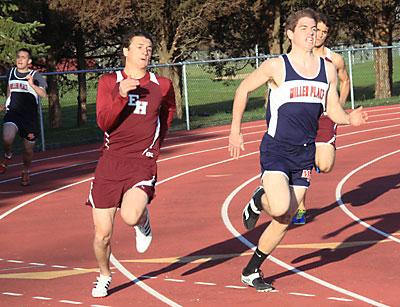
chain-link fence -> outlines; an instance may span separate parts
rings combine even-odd
[[[190,129],[213,125],[228,124],[231,119],[232,102],[236,89],[242,80],[269,56],[260,55],[253,57],[176,63],[172,65],[155,65],[150,68],[158,72],[162,69],[173,69],[178,72],[182,99],[182,118],[175,118],[172,129]],[[343,56],[350,77],[351,85],[350,93],[346,107],[350,108],[359,105],[369,106],[379,104],[400,103],[400,46],[389,46],[391,47],[338,49],[335,51]],[[49,128],[48,99],[42,100],[43,114],[43,123],[42,142],[38,145],[41,149],[58,147],[75,144],[91,143],[102,140],[102,132],[96,127],[95,105],[97,81],[99,77],[106,70],[85,71],[87,79],[87,121],[85,125],[78,126],[77,122],[78,106],[77,72],[61,73],[51,73],[57,75],[62,120],[60,128]],[[267,87],[265,86],[252,93],[243,120],[263,119],[265,115],[265,106]],[[382,89],[377,91],[375,70],[383,68],[388,70],[380,73],[392,78],[392,86],[389,90],[391,98],[375,99],[376,95],[382,95]],[[388,61],[392,59],[392,67],[388,66]]]

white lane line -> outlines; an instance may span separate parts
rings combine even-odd
[[[297,296],[310,297],[314,297],[317,295],[313,294],[301,293],[295,292],[291,292],[288,294]]]
[[[67,300],[59,300],[60,303],[72,304],[75,305],[82,305],[82,302],[73,301]]]
[[[206,135],[215,134],[223,132],[230,132],[230,128],[225,129],[206,132],[193,134],[181,135],[183,136],[168,137],[164,140],[166,141],[176,139],[187,138],[192,137],[196,137]],[[264,129],[266,125],[264,119],[264,123],[259,125],[256,125],[244,126],[240,129],[244,130],[257,128],[264,127]]]
[[[59,265],[51,265],[51,267],[56,268],[69,268],[67,266]]]
[[[41,263],[29,263],[29,264],[37,266],[45,266],[45,264]],[[2,219],[1,215],[0,217],[0,221]]]
[[[312,281],[325,287],[367,303],[375,306],[384,307],[389,307],[386,305],[371,299],[350,291],[337,286],[316,277],[297,269],[290,265],[270,255],[269,255],[267,259],[284,268],[307,279]],[[236,195],[238,193],[245,187],[253,181],[260,178],[258,174],[243,183],[234,190],[228,196],[225,200],[221,208],[221,216],[224,223],[226,227],[232,234],[235,237],[245,245],[254,251],[256,247],[253,243],[248,240],[237,231],[233,226],[229,218],[228,212],[229,206]]]
[[[400,112],[393,112],[389,113],[379,114],[368,116],[369,118],[372,117],[380,117],[390,115],[400,114]],[[369,112],[367,111],[366,111],[367,113]]]
[[[382,137],[371,139],[350,144],[337,147],[337,149],[341,149],[354,146],[368,143],[380,140],[388,139],[390,138],[399,137],[400,135],[400,134],[397,134],[393,135]]]
[[[156,279],[158,278],[154,276],[142,275],[141,278],[148,279]]]
[[[387,129],[400,126],[400,124],[398,124],[394,125],[386,126],[374,128],[363,130],[361,131],[364,132],[369,132],[378,130]],[[357,131],[353,131],[355,132],[345,133],[337,135],[337,138],[340,137],[356,134],[360,133]]]
[[[19,293],[7,292],[2,292],[3,295],[14,296],[21,296],[24,294]]]
[[[7,262],[12,263],[19,263],[17,264],[23,263],[23,261],[17,260],[7,260]]]
[[[97,149],[82,151],[66,154],[54,156],[38,159],[32,160],[31,164],[32,163],[35,163],[47,161],[52,160],[59,159],[72,156],[85,154],[87,153],[91,153],[99,151],[98,147]],[[9,164],[8,167],[20,166],[23,163],[15,163],[13,164]]]
[[[238,289],[246,289],[249,287],[242,286],[228,285],[226,286],[225,287],[225,288]]]
[[[55,168],[53,168],[37,172],[34,173],[30,173],[30,176],[33,177],[35,176],[53,172],[58,171],[66,170],[67,169],[85,165],[90,164],[96,163],[99,160],[94,160],[90,161],[81,163],[77,163],[61,167]],[[1,184],[17,180],[20,180],[20,177],[13,177],[15,178],[11,178],[4,180],[0,181],[0,185]]]
[[[344,298],[334,297],[329,297],[326,299],[331,300],[346,302],[351,302],[354,300]]]
[[[216,162],[210,164],[204,165],[200,167],[192,169],[167,178],[160,181],[155,184],[157,185],[162,184],[166,182],[191,173],[207,168],[217,165],[232,161],[234,160],[233,158],[230,158]],[[252,152],[241,156],[238,158],[243,158],[249,156],[260,153],[257,150],[256,152]]]
[[[7,216],[21,208],[24,207],[29,204],[44,197],[52,194],[57,192],[74,186],[92,180],[93,177],[91,177],[86,179],[70,184],[66,185],[56,189],[46,192],[20,204],[0,215],[0,220],[4,219]],[[32,263],[30,264],[37,265],[46,265],[44,264],[38,264]]]
[[[163,280],[167,281],[181,283],[185,282],[185,280],[178,279],[166,278]]]
[[[124,275],[130,280],[137,285],[147,292],[166,304],[170,306],[177,307],[182,306],[178,304],[150,287],[135,276],[123,266],[121,264],[114,256],[115,255],[111,254],[110,259],[111,263]]]
[[[347,180],[353,175],[364,168],[368,166],[381,160],[396,154],[400,153],[400,150],[397,150],[384,155],[383,155],[372,160],[360,166],[349,173],[341,180],[337,186],[336,191],[336,200],[342,210],[352,219],[358,223],[362,225],[368,229],[378,234],[395,242],[400,243],[400,239],[393,236],[379,229],[378,229],[363,221],[351,212],[346,206],[343,202],[341,198],[341,192],[344,185]]]
[[[22,266],[22,267],[6,268],[0,269],[1,272],[8,271],[14,271],[28,269],[32,268],[36,268],[36,266]]]
[[[204,282],[194,282],[194,284],[199,285],[214,286],[216,286],[216,283]]]
[[[33,299],[42,300],[52,300],[52,298],[39,296],[34,296]]]

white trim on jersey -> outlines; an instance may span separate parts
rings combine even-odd
[[[159,138],[161,126],[160,122],[160,118],[158,117],[157,121],[157,125],[153,140],[152,144],[147,148],[143,151],[142,155],[145,155],[148,151],[150,149],[154,146],[158,138]]]
[[[116,71],[116,77],[117,75],[116,82],[117,83],[118,83],[122,81],[123,81],[124,77],[123,76],[122,71]]]
[[[307,77],[302,74],[297,70],[296,69],[295,65],[292,62],[289,55],[287,55],[287,58],[292,68],[297,74],[303,78],[310,80],[314,79],[319,75],[321,68],[321,61],[318,60],[319,66],[317,71],[315,75],[311,77]],[[286,68],[285,66],[285,70],[286,72]]]
[[[88,198],[89,201],[93,208],[96,208],[94,202],[92,195],[93,183],[94,182],[91,182],[89,195]]]
[[[108,149],[109,149],[109,139],[110,135],[106,132],[104,133],[105,137],[105,142],[104,146]]]
[[[157,84],[158,85],[160,85],[158,80],[155,74],[151,72],[149,72],[150,77],[150,81]]]
[[[333,61],[332,53],[331,49],[330,49],[326,47],[325,48],[326,52],[325,54],[325,58],[331,61],[332,63]]]
[[[9,105],[11,101],[7,101],[10,99],[12,93],[28,93],[34,96],[36,101],[37,104],[39,100],[39,96],[36,92],[29,84],[27,79],[25,78],[29,75],[34,76],[35,72],[36,71],[30,70],[29,72],[26,76],[22,77],[18,77],[17,74],[17,69],[13,68],[10,73],[9,79],[8,82],[8,87],[10,94],[10,95],[7,99],[6,103],[6,107]],[[24,84],[26,88],[20,88],[18,85],[16,88],[12,88],[13,84]],[[12,74],[15,79],[12,79]]]

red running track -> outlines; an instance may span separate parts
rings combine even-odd
[[[305,226],[292,227],[283,241],[263,267],[266,279],[273,280],[277,291],[270,293],[258,293],[240,283],[240,273],[269,218],[263,215],[254,231],[246,232],[241,221],[241,211],[258,182],[258,146],[264,131],[264,121],[243,124],[246,150],[238,161],[230,160],[226,147],[229,127],[224,126],[170,134],[159,161],[159,179],[156,198],[150,207],[154,239],[151,248],[143,255],[135,251],[134,232],[117,218],[113,241],[113,281],[108,298],[94,299],[89,294],[96,275],[96,264],[91,245],[93,228],[90,209],[84,205],[98,155],[96,145],[37,153],[32,169],[32,185],[23,189],[19,184],[19,157],[15,158],[7,173],[0,177],[0,306],[63,306],[74,305],[97,306],[242,306],[249,304],[256,306],[400,306],[397,292],[400,287],[398,257],[400,249],[400,214],[398,208],[400,180],[399,162],[400,150],[400,105],[368,109],[370,122],[359,128],[344,126],[339,128],[337,157],[334,171],[329,174],[314,174],[308,197],[308,222]]]

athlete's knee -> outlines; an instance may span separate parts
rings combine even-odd
[[[109,245],[111,241],[112,231],[111,229],[102,229],[98,227],[95,228],[94,244],[97,245],[103,246],[107,246]]]
[[[288,208],[284,206],[270,206],[269,208],[269,212],[268,212],[271,216],[271,217],[275,218],[279,218],[287,214],[288,212]]]
[[[321,163],[319,167],[320,172],[324,173],[328,173],[332,171],[333,167],[333,163],[329,164],[325,164]]]
[[[134,226],[138,224],[143,213],[143,210],[138,208],[131,208],[131,210],[125,210],[121,208],[121,217],[126,224],[130,226]]]
[[[288,227],[292,219],[292,215],[288,212],[283,215],[275,217],[274,218],[278,223],[282,225],[286,225],[286,227]]]

